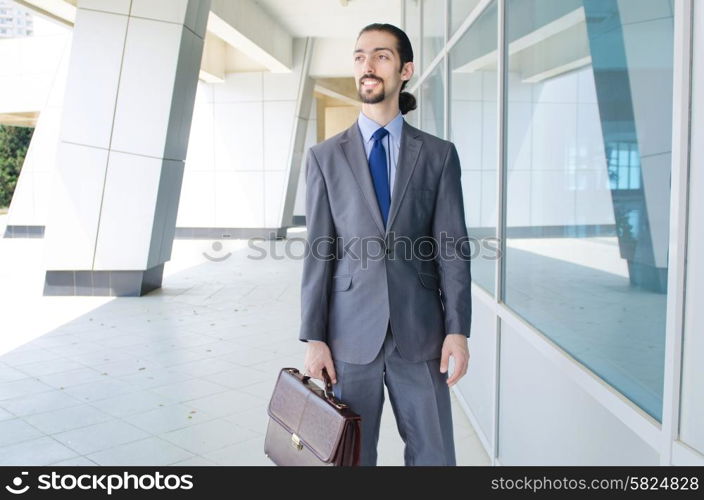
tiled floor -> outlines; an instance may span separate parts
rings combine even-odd
[[[287,365],[302,368],[305,345],[298,340],[300,260],[294,233],[288,240],[273,243],[280,257],[288,244],[292,254],[282,259],[252,259],[261,254],[240,241],[225,241],[217,253],[209,241],[176,240],[161,289],[141,298],[47,297],[41,296],[43,239],[0,239],[0,308],[0,465],[217,465],[271,465],[263,454],[263,441],[267,420],[266,405],[279,369]],[[462,465],[487,465],[490,461],[453,395],[453,410],[458,463]],[[403,450],[387,395],[379,446],[380,465],[402,465]],[[0,231],[4,231],[4,216],[0,216]],[[270,242],[258,246],[269,250]]]

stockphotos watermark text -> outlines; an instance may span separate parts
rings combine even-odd
[[[352,261],[361,261],[361,269],[367,269],[369,261],[384,260],[411,260],[415,261],[458,260],[474,260],[478,259],[497,260],[501,257],[499,239],[495,237],[466,237],[456,238],[444,232],[437,237],[425,236],[413,239],[407,236],[397,237],[392,230],[387,238],[376,236],[354,237],[348,238],[325,236],[313,238],[297,237],[288,237],[280,244],[280,240],[255,237],[247,240],[247,245],[251,252],[246,257],[251,260],[263,260],[270,258],[277,260],[289,259],[294,260],[304,260],[310,258],[327,261],[343,258]],[[222,252],[223,246],[221,242],[217,241],[211,245],[215,255],[204,251],[203,256],[212,261],[223,261],[231,256],[230,252],[223,255],[216,255]]]
[[[53,471],[49,474],[41,474],[36,477],[37,483],[34,487],[38,490],[49,490],[53,491],[66,490],[81,490],[104,491],[109,495],[118,490],[190,490],[194,487],[192,474],[164,474],[160,472],[137,474],[132,474],[128,472],[123,472],[119,474],[83,474],[61,473]],[[33,489],[29,482],[25,483],[24,479],[29,477],[28,471],[22,471],[19,476],[14,477],[10,484],[5,486],[5,490],[15,495],[21,495]]]

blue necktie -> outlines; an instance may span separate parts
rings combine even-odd
[[[389,131],[382,127],[375,131],[372,137],[375,141],[372,147],[369,159],[369,165],[378,202],[381,212],[385,228],[387,220],[390,204],[390,190],[387,169],[387,158],[385,149],[382,141]]]

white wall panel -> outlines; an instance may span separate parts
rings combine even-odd
[[[129,14],[131,0],[78,0],[78,7],[80,8],[106,12],[117,14],[125,15],[125,16]]]
[[[285,194],[286,181],[288,176],[286,171],[273,171],[264,173],[264,189],[265,227],[280,227],[281,214],[282,206]]]
[[[658,452],[646,444],[626,425],[606,409],[603,404],[588,394],[551,361],[533,347],[504,322],[502,328],[500,354],[499,399],[499,459],[502,465],[578,465],[582,466],[601,465],[657,465],[659,458]]]
[[[45,268],[53,270],[91,269],[93,260],[101,204],[102,190],[107,164],[107,150],[68,143],[61,143],[58,148],[57,166],[52,183],[52,193],[50,205],[53,209],[49,211],[45,231]]]
[[[68,71],[66,92],[64,102],[64,110],[60,138],[64,141],[108,149],[110,143],[119,79],[127,26],[127,17],[119,15],[82,9],[77,9],[76,24],[80,24],[85,28],[74,31],[71,60]]]
[[[264,212],[264,197],[263,172],[216,171],[215,199],[216,207],[215,227],[237,227],[241,228],[252,227],[265,227]]]
[[[215,103],[214,116],[214,138],[215,170],[220,171],[234,171],[238,170],[257,171],[263,171],[263,102],[223,102]]]
[[[247,72],[243,73],[227,73],[223,84],[213,84],[214,97],[214,101],[218,103],[233,102],[260,101],[263,99],[263,91],[262,72]]]
[[[296,120],[295,115],[296,101],[264,101],[263,106],[263,165],[265,171],[285,171],[289,169],[293,130]]]
[[[111,151],[109,160],[102,205],[98,240],[96,245],[95,270],[130,270],[147,269],[149,245],[144,243],[151,241],[152,230],[155,224],[155,208],[163,159],[154,158]]]
[[[119,151],[159,158],[164,156],[173,96],[174,81],[181,44],[182,27],[178,25],[137,18],[131,18],[124,54],[112,140],[112,148]]]
[[[497,382],[494,375],[496,366],[496,322],[494,312],[486,303],[475,296],[472,303],[472,323],[469,342],[470,359],[467,374],[457,383],[457,388],[463,399],[471,409],[475,422],[479,427],[476,431],[483,435],[485,441],[490,447],[493,440],[494,426],[494,388]]]
[[[190,170],[187,167],[184,172],[184,176],[179,205],[178,215],[176,227],[216,227],[215,220],[215,214],[216,210],[215,203],[216,198],[215,193],[216,173],[213,169],[208,171],[202,170]]]

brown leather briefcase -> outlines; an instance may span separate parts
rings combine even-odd
[[[280,372],[268,408],[269,421],[265,438],[264,451],[266,456],[279,466],[355,466],[359,464],[361,440],[361,417],[350,409],[347,405],[335,398],[332,391],[332,381],[324,369],[325,389],[321,388],[306,375],[301,374],[297,368],[283,368]]]

